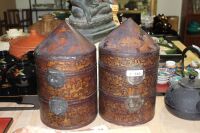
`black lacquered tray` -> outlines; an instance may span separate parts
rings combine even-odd
[[[174,43],[173,42],[173,41],[181,39],[178,37],[180,36],[170,35],[166,35],[162,34],[164,35],[152,35],[152,37],[157,37],[157,38],[161,37],[165,39],[168,43],[171,43],[176,50],[176,52],[171,54],[164,54],[160,53],[160,62],[164,62],[168,60],[172,60],[176,62],[179,62],[181,60],[182,56],[182,51],[178,49]]]

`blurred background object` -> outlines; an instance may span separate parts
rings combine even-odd
[[[174,29],[177,33],[178,32],[178,28],[179,18],[178,16],[167,16],[167,20],[169,24],[171,24],[173,31]]]
[[[47,35],[55,29],[59,24],[63,22],[63,20],[59,20],[55,18],[56,17],[50,14],[45,14],[47,15],[42,16],[42,19],[38,21],[31,26],[30,25],[30,30],[33,29],[37,31],[39,33],[43,35]]]
[[[153,34],[151,32],[151,30],[153,27],[154,17],[149,15],[142,15],[141,18],[141,26],[143,29],[144,30],[149,34]]]
[[[71,12],[65,11],[56,11],[51,14],[54,15],[57,19],[61,20],[65,20],[67,17],[68,19],[71,14]]]
[[[198,14],[200,13],[200,0],[192,0],[193,13]]]
[[[167,34],[176,35],[178,34],[174,29],[173,31],[172,26],[168,21],[167,16],[166,16],[163,14],[158,14],[158,15],[154,17],[153,28],[153,33],[156,34]]]

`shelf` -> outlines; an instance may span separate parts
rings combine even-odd
[[[191,17],[195,16],[193,17],[200,16],[200,14],[199,14],[192,13],[188,14],[188,16],[193,16]]]
[[[141,11],[137,10],[119,10],[118,13],[133,14],[141,13]]]
[[[189,34],[188,31],[188,25],[189,25],[191,21],[195,21],[200,23],[200,14],[197,14],[193,13],[193,11],[192,2],[189,0],[183,0],[182,4],[181,23],[181,32],[180,30],[181,39],[183,40],[184,44],[188,45],[188,46],[192,44],[194,44],[194,43],[199,45],[200,43],[200,34]]]
[[[33,7],[33,5],[37,5],[39,3],[37,1],[39,0],[29,0],[29,4],[30,10],[33,12],[31,13],[35,13],[36,21],[38,20],[39,16],[38,17],[38,12],[47,11],[66,11],[70,12],[67,8],[66,10],[62,4],[61,7],[62,8],[58,8],[52,7],[53,8],[47,7],[43,8],[39,7]],[[62,2],[62,0],[61,0],[61,4]]]
[[[193,37],[188,37],[184,39],[184,44],[188,45],[186,46],[194,45],[194,44],[198,46],[200,46],[200,36],[195,38]]]
[[[32,11],[66,11],[71,12],[69,10],[65,9],[55,9],[57,8],[53,9],[54,8],[48,9],[34,9],[33,7]]]
[[[192,13],[188,14],[188,16],[195,17],[199,17],[200,15],[200,14],[197,14]]]
[[[194,38],[200,38],[200,33],[198,34],[191,34],[187,33],[187,37]]]

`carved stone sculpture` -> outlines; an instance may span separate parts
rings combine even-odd
[[[99,41],[114,29],[116,26],[113,21],[112,15],[112,11],[110,7],[109,3],[92,0],[71,0],[72,6],[72,14],[69,18],[69,23],[91,42],[94,43]]]

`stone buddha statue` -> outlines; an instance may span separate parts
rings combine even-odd
[[[97,0],[98,1],[92,0],[71,0],[72,8],[72,13],[70,17],[69,18],[69,23],[76,29],[91,42],[94,43],[98,42],[115,28],[116,28],[116,26],[113,20],[112,11],[108,2],[104,2]]]

